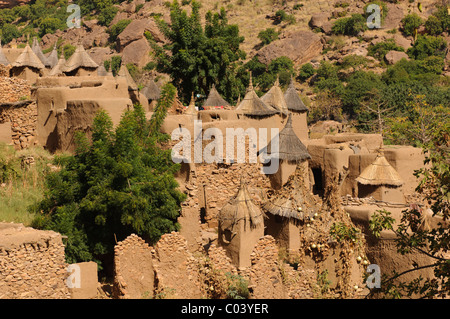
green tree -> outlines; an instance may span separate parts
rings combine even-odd
[[[429,16],[425,23],[425,29],[428,34],[431,35],[435,36],[441,34],[443,31],[442,24],[440,20],[437,17],[433,16]]]
[[[415,13],[414,13],[406,15],[402,20],[401,20],[403,33],[408,36],[415,36],[418,28],[423,24],[423,21],[421,17]]]
[[[1,34],[2,38],[1,39],[3,44],[9,43],[11,41],[16,38],[20,37],[22,34],[18,28],[15,25],[11,24],[4,24],[2,28],[1,29]]]
[[[444,38],[437,36],[436,38],[435,36],[419,35],[413,46],[407,50],[407,54],[412,58],[421,60],[426,58],[430,56],[438,56],[444,58],[446,55],[447,43]]]
[[[304,63],[300,69],[298,77],[302,80],[304,81],[314,75],[316,71],[310,62],[305,64]]]
[[[158,132],[169,107],[175,98],[175,89],[170,83],[163,87],[162,94],[149,123],[146,119],[142,106],[136,105],[133,110],[125,112],[118,126],[114,129],[110,118],[105,111],[100,111],[94,120],[91,143],[83,133],[77,136],[77,149],[75,155],[57,158],[62,170],[50,174],[46,181],[47,187],[44,199],[33,207],[36,217],[32,226],[41,229],[52,229],[66,236],[66,260],[70,263],[91,260],[110,262],[116,241],[122,240],[132,233],[136,233],[153,244],[165,233],[178,230],[177,218],[180,210],[180,203],[185,199],[185,195],[178,191],[174,174],[180,167],[171,161],[171,151],[162,149],[158,144],[169,137]]]
[[[333,34],[340,34],[344,35],[355,36],[364,31],[367,30],[367,23],[366,18],[360,14],[352,14],[351,17],[347,17],[338,19],[333,23],[332,30]]]
[[[260,31],[258,35],[258,39],[260,39],[262,44],[265,45],[269,44],[275,40],[278,39],[279,33],[273,28],[267,28],[267,29]]]
[[[187,103],[190,99],[192,92],[203,95],[207,95],[212,84],[216,84],[216,89],[228,100],[234,100],[243,92],[244,88],[241,80],[236,77],[238,63],[245,57],[245,53],[239,48],[244,39],[239,34],[239,29],[237,25],[229,25],[225,10],[223,8],[217,13],[206,12],[205,25],[203,29],[199,14],[200,4],[193,0],[190,5],[192,10],[190,15],[180,7],[178,1],[174,0],[170,7],[170,24],[158,18],[155,19],[160,29],[170,43],[165,47],[161,47],[150,39],[150,43],[154,49],[158,64],[156,69],[169,74],[178,90],[180,98]]]

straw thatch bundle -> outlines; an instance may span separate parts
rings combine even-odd
[[[385,155],[381,152],[371,164],[365,168],[362,172],[356,179],[356,181],[364,185],[372,185],[379,186],[383,185],[392,186],[402,186],[403,182],[400,176],[396,170],[390,165],[384,156]]]
[[[63,71],[65,67],[66,60],[65,60],[63,52],[61,52],[61,54],[57,64],[53,67],[49,74],[51,76],[58,76],[63,74]]]
[[[236,196],[223,206],[218,215],[218,220],[220,224],[221,229],[231,229],[241,221],[244,221],[245,224],[250,223],[250,227],[253,228],[263,224],[264,220],[264,214],[261,210],[259,206],[254,203],[248,190],[247,187],[242,178],[241,179],[240,186]]]
[[[84,45],[79,44],[73,54],[66,63],[65,68],[63,71],[65,73],[72,72],[77,69],[80,68],[93,69],[97,69],[99,65],[93,60],[85,50],[83,46]]]
[[[266,147],[259,151],[259,153],[266,152],[272,158],[277,158],[280,160],[291,162],[296,162],[306,160],[311,158],[310,154],[309,154],[305,145],[301,141],[295,133],[292,126],[292,115],[290,112],[289,114],[286,125],[281,131],[278,136],[278,140],[279,146],[278,152],[272,152],[272,144],[274,141],[272,139]]]
[[[194,94],[192,93],[191,99],[190,103],[185,112],[186,115],[191,115],[193,116],[197,114],[197,111],[195,107],[195,103]]]
[[[205,108],[208,107],[212,107],[229,106],[230,104],[224,99],[222,97],[218,92],[216,89],[214,83],[213,85],[206,100],[203,104],[204,109]]]
[[[273,215],[280,216],[284,218],[299,220],[305,220],[314,216],[314,214],[320,210],[320,201],[310,193],[304,182],[304,169],[299,165],[298,165],[294,174],[289,179],[285,186],[282,188],[273,192],[268,199],[262,206],[263,210]]]
[[[53,50],[47,58],[48,65],[45,65],[51,68],[53,68],[58,62],[59,61],[58,56],[56,45],[55,43]]]
[[[276,81],[272,87],[261,99],[263,102],[277,110],[281,113],[285,114],[286,115],[288,114],[288,110],[286,102],[282,91],[279,85],[279,78],[277,77]]]
[[[14,68],[17,67],[28,67],[38,69],[40,70],[45,68],[44,64],[41,61],[36,55],[28,44],[27,43],[24,50],[23,51],[16,60],[10,65]]]
[[[237,106],[236,110],[242,112],[244,115],[254,117],[264,117],[273,115],[279,113],[279,111],[268,105],[261,100],[256,93],[253,88],[251,74],[250,79],[249,87],[245,96],[243,100]]]
[[[161,91],[160,89],[152,79],[150,82],[150,83],[141,90],[141,93],[149,100],[155,101],[159,99],[160,97]]]
[[[299,112],[306,112],[309,110],[308,109],[304,104],[299,95],[294,85],[294,82],[292,78],[291,79],[289,86],[284,95],[284,97],[287,107],[290,111]]]
[[[38,42],[36,37],[34,37],[33,40],[32,49],[33,51],[39,59],[44,65],[46,67],[50,67],[48,59],[47,59],[43,53],[41,48]]]

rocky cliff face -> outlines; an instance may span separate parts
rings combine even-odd
[[[0,0],[0,9],[9,8],[11,8],[18,5],[28,4],[32,0]]]

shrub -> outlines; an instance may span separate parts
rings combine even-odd
[[[407,54],[411,57],[415,59],[424,59],[430,56],[437,56],[445,58],[447,46],[447,42],[441,37],[430,36],[424,35],[426,36],[419,35],[413,46],[407,50]]]
[[[267,28],[267,29],[260,32],[259,31],[258,37],[261,41],[263,45],[266,45],[277,39],[278,39],[279,33],[273,28]]]
[[[450,11],[449,13],[450,6],[448,5],[444,5],[446,6],[438,6],[438,9],[433,15],[440,21],[442,29],[445,32],[450,32]]]
[[[386,39],[385,41],[377,42],[379,43],[369,45],[368,50],[368,56],[372,56],[382,62],[386,54],[387,53],[392,50],[403,52],[404,52],[404,49],[396,44],[394,39]]]
[[[403,33],[410,36],[414,35],[416,30],[423,24],[423,22],[422,18],[415,13],[411,13],[413,14],[409,14],[406,16],[401,20]]]
[[[289,15],[283,10],[279,10],[275,13],[275,17],[277,21],[282,22],[286,22],[289,24],[294,24],[296,21],[295,17],[293,15]]]
[[[335,21],[332,27],[332,34],[340,34],[344,35],[355,36],[359,33],[363,31],[367,30],[366,19],[360,14],[352,14],[351,17],[342,18]]]
[[[304,63],[300,69],[298,78],[299,77],[302,80],[304,81],[314,75],[316,71],[315,70],[311,63],[306,63],[305,65]]]
[[[426,32],[430,35],[438,35],[442,33],[443,31],[442,24],[440,20],[436,17],[435,16],[431,16],[426,20],[425,24],[425,28]]]
[[[2,38],[1,39],[3,44],[9,43],[11,41],[16,38],[20,37],[22,34],[18,28],[14,25],[10,24],[4,24],[1,30],[1,34]]]
[[[116,15],[118,10],[116,7],[112,6],[110,6],[101,11],[98,16],[98,23],[103,26],[109,26],[109,25]]]

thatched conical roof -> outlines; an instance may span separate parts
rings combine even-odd
[[[261,100],[253,89],[251,73],[250,76],[250,83],[245,96],[243,100],[239,104],[235,110],[242,112],[244,115],[256,117],[260,117],[271,116],[280,112],[268,105]]]
[[[51,76],[55,76],[62,75],[64,70],[66,61],[64,57],[64,53],[62,52],[61,51],[60,57],[57,63],[51,70],[49,74]]]
[[[1,37],[0,40],[0,64],[4,64],[2,65],[7,66],[11,63],[10,62],[6,57],[4,54],[1,42]]]
[[[308,111],[308,109],[304,104],[299,95],[296,89],[294,83],[294,79],[293,81],[292,77],[288,88],[284,94],[284,97],[287,107],[290,111],[299,112],[304,112]]]
[[[299,165],[298,165],[294,174],[289,179],[283,188],[275,191],[271,194],[269,194],[269,198],[262,206],[263,210],[268,213],[290,219],[291,218],[299,220],[306,220],[311,217],[320,210],[320,201],[315,197],[311,193],[307,188],[304,181],[304,175],[303,168]]]
[[[258,152],[260,153],[265,152],[270,155],[271,158],[277,158],[281,160],[292,162],[303,161],[311,158],[310,154],[309,154],[305,145],[301,141],[295,133],[292,126],[292,115],[290,112],[285,126],[277,136],[278,140],[278,144],[279,148],[278,152],[272,152],[272,145],[275,140],[271,140],[268,145]]]
[[[125,64],[122,64],[117,75],[121,77],[125,77],[127,81],[128,85],[128,90],[133,91],[138,90],[138,88],[134,80],[131,76]]]
[[[161,92],[160,88],[157,86],[153,79],[152,79],[147,86],[144,87],[141,91],[142,94],[149,100],[158,100],[160,96]]]
[[[382,149],[374,161],[362,171],[360,175],[356,179],[356,181],[364,185],[372,185],[379,186],[383,185],[392,186],[400,186],[404,183],[399,174],[388,162],[384,156]]]
[[[228,106],[230,105],[226,100],[222,98],[216,89],[214,83],[213,85],[206,100],[203,104],[203,107],[213,107]]]
[[[12,67],[28,67],[38,69],[40,70],[45,68],[44,64],[41,61],[33,51],[29,45],[27,43],[24,49],[17,59],[12,63]]]
[[[103,64],[100,64],[97,70],[97,75],[100,76],[106,76],[108,75],[108,71],[107,73],[106,69]]]
[[[57,64],[59,59],[58,60],[58,55],[56,46],[56,42],[52,51],[48,57],[47,58],[48,63],[48,67],[53,68]]]
[[[47,58],[43,53],[38,41],[36,37],[33,38],[32,49],[33,51],[39,59],[44,65],[46,67],[50,67],[49,62]]]
[[[198,111],[196,110],[195,105],[194,93],[192,93],[191,99],[190,103],[185,112],[185,114],[194,116],[195,115],[196,115]]]
[[[272,87],[261,99],[263,102],[277,110],[281,113],[285,114],[286,115],[288,114],[288,110],[286,102],[282,91],[279,85],[279,79],[277,75],[277,79]]]
[[[263,225],[264,221],[264,214],[258,205],[254,203],[248,190],[247,186],[241,177],[239,190],[236,195],[225,204],[218,214],[218,220],[222,229],[229,229],[241,221],[245,221],[245,226],[249,225],[252,228]]]
[[[79,44],[76,49],[75,51],[66,63],[65,69],[62,71],[65,73],[71,72],[79,68],[96,69],[100,66],[89,56],[89,55],[85,50],[83,46],[84,45]]]

